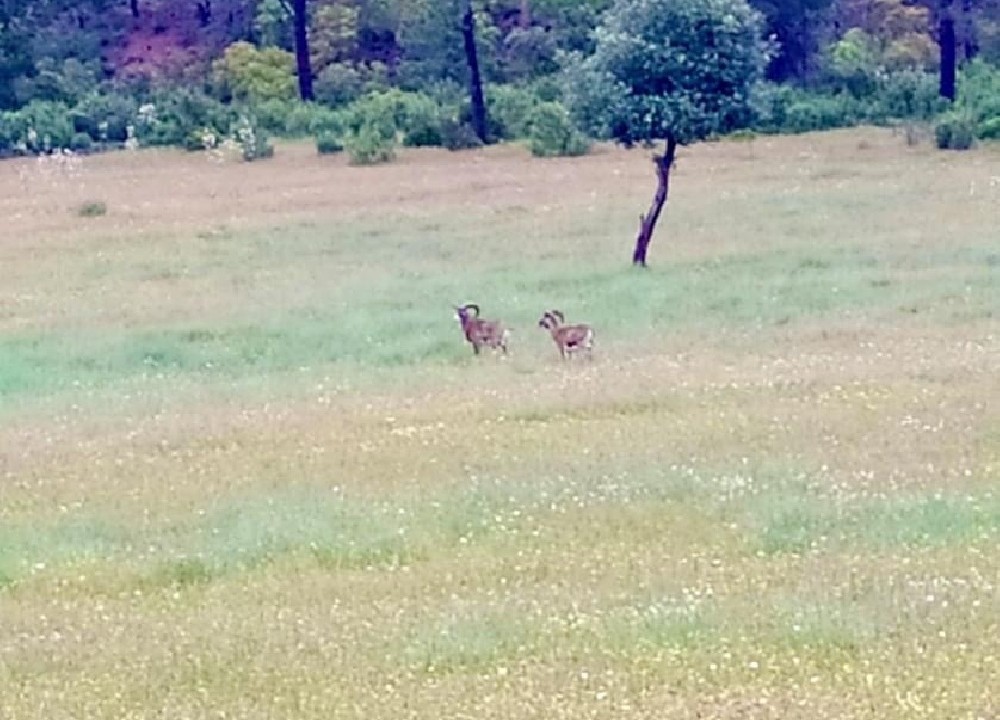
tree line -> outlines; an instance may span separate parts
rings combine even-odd
[[[0,109],[15,109],[35,99],[62,99],[105,81],[133,82],[151,77],[191,81],[193,76],[209,77],[211,62],[232,42],[247,41],[259,47],[275,47],[294,53],[299,97],[314,100],[316,80],[333,65],[326,75],[381,72],[393,83],[408,89],[444,79],[465,83],[472,63],[468,38],[476,40],[477,63],[486,82],[521,82],[556,71],[561,53],[593,50],[593,32],[614,0],[81,0],[1,0],[0,5]],[[982,54],[995,62],[1000,55],[1000,0],[749,0],[764,18],[764,31],[777,48],[768,65],[767,78],[780,82],[816,83],[847,62],[870,65],[868,69],[941,71],[941,93],[954,97],[954,68]]]

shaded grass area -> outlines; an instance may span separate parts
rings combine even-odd
[[[557,305],[601,327],[602,337],[625,341],[644,329],[681,330],[709,324],[718,328],[762,327],[856,311],[914,314],[964,319],[990,317],[1000,310],[1000,269],[988,261],[993,252],[984,247],[957,248],[949,257],[906,258],[904,262],[878,257],[860,248],[822,248],[723,257],[715,260],[677,263],[644,274],[626,270],[588,271],[579,266],[550,265],[526,271],[518,267],[491,273],[480,272],[366,282],[364,288],[345,282],[330,301],[263,314],[259,323],[90,332],[68,330],[45,334],[8,334],[0,339],[0,400],[30,393],[46,393],[106,385],[126,378],[174,375],[237,377],[336,363],[358,367],[401,367],[429,363],[453,363],[468,356],[447,307],[451,299],[476,297],[488,315],[499,315],[516,328],[520,344],[536,323],[539,309]]]

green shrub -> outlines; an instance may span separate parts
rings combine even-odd
[[[68,147],[74,133],[72,120],[69,109],[64,103],[47,101],[33,101],[14,114],[12,130],[17,142],[24,142],[32,151],[38,151]]]
[[[292,100],[296,95],[295,64],[294,57],[291,53],[276,47],[258,48],[249,42],[239,41],[227,47],[222,57],[213,62],[213,77],[218,97],[224,100],[234,99],[240,101],[255,103],[271,100]]]
[[[123,143],[126,139],[128,126],[137,124],[138,103],[133,97],[115,93],[93,93],[81,99],[73,109],[71,114],[75,132],[85,132],[98,142]]]
[[[206,136],[212,132],[204,128],[199,128],[189,132],[185,138],[183,146],[187,151],[194,152],[207,150],[206,143]]]
[[[987,120],[980,124],[978,132],[978,138],[986,140],[1000,140],[1000,115]]]
[[[462,85],[452,80],[441,79],[426,83],[422,87],[421,92],[433,100],[440,108],[451,110],[461,107],[468,99],[468,90]]]
[[[815,95],[798,100],[787,106],[783,125],[778,129],[782,131],[796,133],[827,130],[842,127],[847,127],[857,124],[861,118],[854,99],[846,94],[830,96]]]
[[[441,120],[442,145],[449,150],[456,151],[479,148],[484,145],[470,124],[453,117],[448,117]]]
[[[508,85],[498,85],[489,87],[487,94],[488,114],[491,126],[491,133],[494,138],[508,140],[527,138],[529,133],[528,121],[531,114],[541,100],[531,91],[524,88]]]
[[[326,132],[338,136],[343,136],[347,127],[347,123],[344,111],[336,111],[320,106],[315,106],[309,124],[309,134],[316,135]]]
[[[428,96],[420,94],[414,94],[406,100],[401,119],[402,125],[399,129],[403,132],[403,144],[409,147],[441,146],[443,142],[441,130],[442,114],[441,108]]]
[[[504,75],[510,80],[541,76],[554,73],[558,68],[556,57],[558,50],[555,36],[541,27],[536,26],[528,28],[514,28],[502,39],[501,58]]]
[[[17,129],[19,122],[16,113],[0,111],[0,157],[8,156],[14,153],[16,146],[18,142]]]
[[[93,140],[88,133],[76,132],[71,138],[69,145],[70,149],[79,153],[89,153],[93,147]]]
[[[351,165],[371,165],[389,162],[395,158],[396,138],[395,128],[390,126],[387,132],[387,124],[378,122],[363,123],[363,125],[348,135],[344,143],[345,147],[349,154]]]
[[[292,101],[277,99],[270,99],[252,105],[252,111],[256,121],[256,125],[270,133],[281,134],[285,132],[292,111],[299,104]]]
[[[901,71],[887,76],[883,81],[877,94],[872,100],[872,104],[880,106],[888,119],[912,119],[927,120],[934,117],[944,110],[947,102],[939,95],[939,82],[936,74],[914,71]]]
[[[81,217],[91,218],[94,217],[101,217],[107,214],[107,204],[103,201],[89,201],[85,202],[77,208],[77,214]]]
[[[274,148],[265,129],[261,128],[253,116],[242,116],[236,124],[233,133],[240,147],[243,160],[249,162],[273,157]]]
[[[974,146],[977,127],[973,118],[969,115],[955,112],[941,116],[935,126],[935,139],[938,149],[967,150]]]
[[[528,122],[531,153],[537,157],[576,156],[586,154],[590,146],[589,140],[573,126],[568,111],[562,104],[554,102],[543,102],[536,106],[531,113]]]
[[[963,71],[960,78],[959,87],[958,105],[978,123],[1000,116],[1000,68],[991,66],[981,61],[976,61],[969,64]]]
[[[317,150],[320,155],[333,154],[341,152],[344,148],[337,136],[327,132],[318,133],[316,140]]]
[[[537,97],[542,102],[563,102],[563,85],[559,78],[559,75],[553,75],[540,77],[532,81],[528,86],[529,91]]]
[[[442,145],[443,141],[442,132],[442,107],[430,97],[425,94],[394,89],[389,91],[369,93],[345,108],[343,116],[346,129],[356,136],[365,125],[378,128],[380,135],[387,137],[401,135],[406,146]]]
[[[281,131],[287,137],[299,138],[308,136],[313,134],[312,128],[313,120],[320,106],[310,103],[296,102],[291,105],[286,115],[284,126]]]
[[[317,76],[314,83],[314,94],[317,101],[331,107],[339,107],[350,103],[358,99],[363,94],[365,85],[365,78],[357,68],[351,65],[340,63],[333,63],[324,68]]]
[[[174,88],[160,90],[152,97],[150,102],[140,106],[136,122],[137,136],[141,143],[149,145],[161,145],[184,146],[188,138],[193,132],[208,129],[220,135],[228,135],[238,119],[233,109],[200,92],[188,89]]]
[[[97,86],[100,63],[95,60],[84,62],[72,56],[62,60],[46,56],[43,52],[35,64],[35,70],[31,78],[23,77],[16,79],[17,95],[24,101],[37,100],[51,100],[65,102],[71,106]]]

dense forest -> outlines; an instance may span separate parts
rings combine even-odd
[[[568,154],[585,151],[579,118],[564,108],[565,76],[592,52],[613,0],[0,0],[0,154],[8,155],[64,147],[85,151],[128,144],[210,147],[224,137],[236,138],[250,159],[268,154],[268,135],[315,136],[321,151],[339,151],[346,141],[358,162],[389,159],[393,142],[458,148],[517,138],[530,139],[537,154]],[[755,83],[751,113],[719,131],[797,132],[864,123],[936,120],[945,125],[943,147],[1000,135],[1000,0],[750,0],[770,49],[765,74]]]

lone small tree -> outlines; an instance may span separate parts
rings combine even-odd
[[[654,157],[658,186],[649,210],[641,216],[632,260],[635,265],[645,267],[648,244],[668,197],[671,170],[679,147],[746,124],[749,119],[751,86],[762,74],[771,52],[771,44],[763,38],[764,18],[744,0],[617,0],[595,33],[596,48],[593,55],[567,63],[567,100],[578,121],[598,137],[609,137],[629,148],[664,141],[665,152]]]

